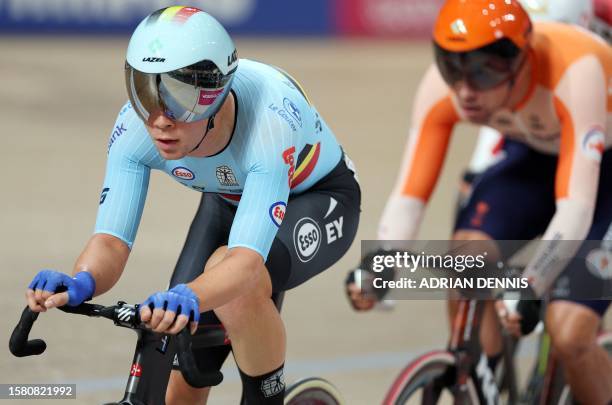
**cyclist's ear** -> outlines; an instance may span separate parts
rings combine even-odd
[[[45,302],[45,306],[47,309],[64,306],[64,305],[68,304],[69,298],[68,293],[66,292],[61,292],[53,295],[48,298]]]

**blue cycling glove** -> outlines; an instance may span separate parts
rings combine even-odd
[[[95,291],[96,281],[89,272],[82,271],[71,277],[63,273],[51,270],[41,270],[34,278],[28,287],[33,290],[40,289],[52,293],[61,292],[57,289],[65,288],[69,298],[68,306],[76,306],[86,301],[91,299]]]
[[[141,306],[148,306],[153,309],[157,309],[160,308],[169,311],[175,312],[177,316],[182,314],[192,318],[191,320],[197,323],[199,320],[200,315],[199,308],[199,299],[195,293],[185,284],[180,284],[167,291],[155,293],[142,303]]]

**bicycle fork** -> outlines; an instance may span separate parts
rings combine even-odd
[[[150,333],[146,331],[136,330],[138,338],[123,399],[118,403],[124,405],[165,405],[165,394],[168,382],[168,377],[171,371],[173,358],[172,339],[168,336],[161,336]]]

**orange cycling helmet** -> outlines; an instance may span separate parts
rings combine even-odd
[[[526,58],[532,30],[532,23],[527,13],[517,0],[447,0],[440,11],[434,27],[433,40],[437,66],[444,80],[451,86],[460,81],[465,81],[471,87],[477,90],[487,90],[508,82],[513,83],[516,75]]]

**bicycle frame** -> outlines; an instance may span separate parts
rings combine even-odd
[[[452,377],[455,388],[459,394],[467,390],[466,382],[474,373],[480,380],[481,385],[476,386],[481,402],[488,400],[492,401],[505,386],[508,390],[509,402],[514,404],[518,397],[516,377],[512,363],[514,344],[509,338],[503,345],[504,373],[504,379],[499,387],[492,372],[488,367],[487,357],[483,355],[480,343],[479,334],[484,307],[486,301],[469,298],[459,298],[456,314],[452,321],[450,339],[446,350],[454,355],[456,362],[456,368]]]

